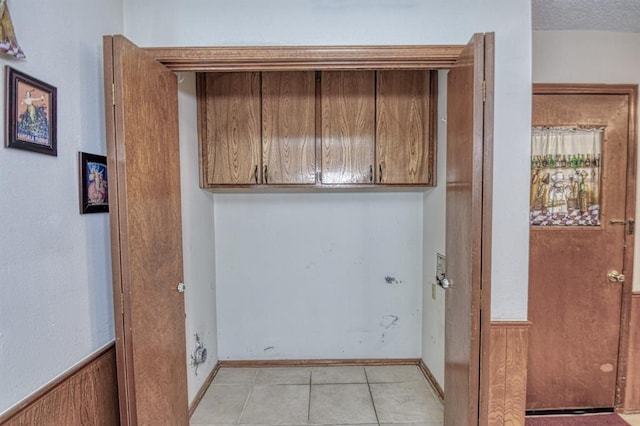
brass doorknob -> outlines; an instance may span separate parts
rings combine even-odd
[[[625,277],[622,273],[621,275],[617,270],[613,270],[609,272],[607,276],[609,281],[612,282],[620,282],[620,283],[625,281]]]

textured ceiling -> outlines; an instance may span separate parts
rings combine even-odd
[[[640,33],[640,0],[532,0],[532,30],[583,30],[629,32]]]

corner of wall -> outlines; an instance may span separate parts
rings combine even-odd
[[[218,361],[217,352],[215,273],[215,250],[213,218],[213,195],[199,188],[197,117],[195,73],[180,73],[178,98],[179,106],[181,181],[184,267],[185,295],[185,326],[187,365],[188,397],[190,405],[207,384],[207,380]],[[196,335],[199,342],[208,352],[203,364],[195,364],[193,357],[198,346]]]

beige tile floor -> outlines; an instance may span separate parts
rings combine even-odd
[[[338,367],[221,368],[190,420],[190,425],[223,425],[232,424],[255,425],[382,425],[442,426],[443,408],[417,366],[379,366],[373,367],[349,366]]]
[[[621,414],[620,416],[632,426],[640,426],[640,414],[626,415]]]

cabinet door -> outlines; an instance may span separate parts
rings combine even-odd
[[[322,126],[322,184],[351,184],[374,183],[375,130],[375,71],[333,71],[322,73],[321,84]]]
[[[265,72],[262,76],[262,102],[264,183],[273,184],[316,184],[316,153],[315,142],[316,138],[315,83],[315,72]]]
[[[237,73],[211,73],[201,74],[199,78],[200,103],[201,141],[203,164],[203,180],[204,186],[224,184],[259,184],[261,167],[260,104],[260,74],[256,72],[239,72]]]
[[[431,184],[431,160],[433,149],[432,140],[430,136],[431,108],[431,96],[430,92],[431,80],[430,71],[426,70],[377,71],[376,124],[377,182],[387,184],[407,184],[426,185]]]

